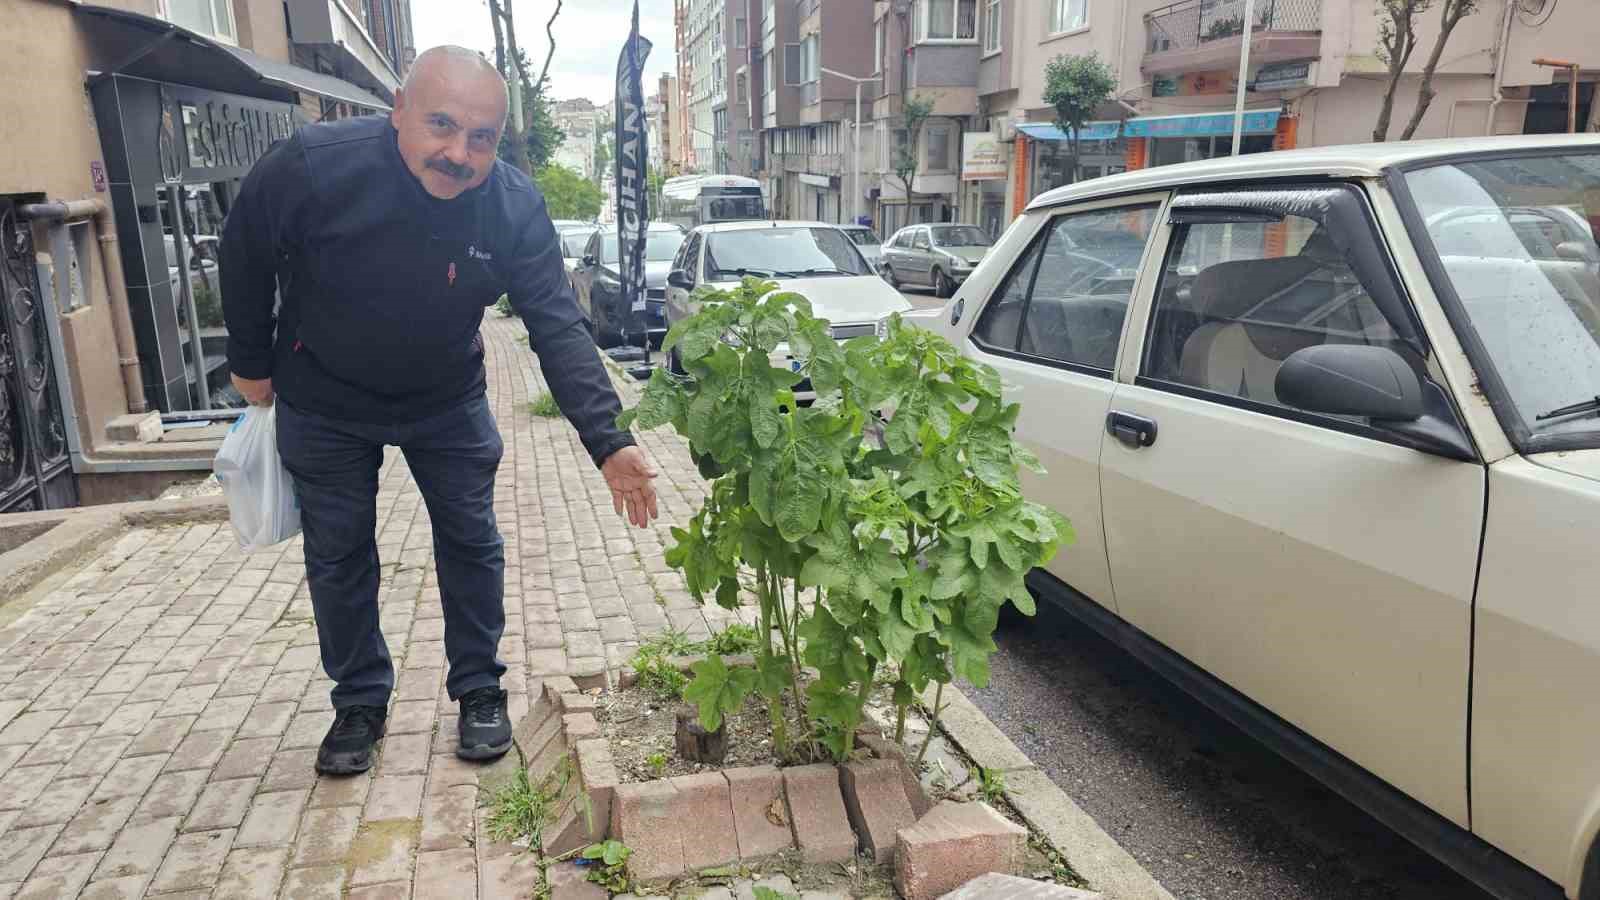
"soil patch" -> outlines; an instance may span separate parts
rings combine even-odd
[[[721,765],[708,765],[686,761],[677,755],[675,739],[677,710],[688,707],[683,701],[666,701],[654,691],[639,685],[603,691],[596,698],[596,719],[606,737],[621,781],[625,783],[642,782],[721,769],[779,763],[773,752],[771,724],[765,699],[753,693],[738,711],[724,718],[727,741],[727,755]]]

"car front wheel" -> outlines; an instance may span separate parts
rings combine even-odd
[[[940,269],[934,269],[934,280],[936,296],[941,299],[950,298],[955,292],[957,287],[953,279]]]
[[[882,269],[883,277],[889,285],[897,290],[900,290],[900,283],[896,276],[892,266],[885,264]]]

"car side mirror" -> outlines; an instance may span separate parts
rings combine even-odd
[[[1565,260],[1580,262],[1593,262],[1600,261],[1600,248],[1577,241],[1566,241],[1558,244],[1555,249],[1558,258]]]
[[[1282,402],[1305,411],[1333,415],[1363,416],[1378,422],[1414,422],[1424,414],[1421,382],[1415,372],[1397,352],[1385,347],[1358,345],[1326,344],[1304,348],[1289,356],[1278,370],[1275,386],[1278,397]]]
[[[693,288],[692,284],[687,273],[681,269],[674,269],[669,274],[667,280],[669,286],[680,289],[689,290]]]
[[[593,255],[586,254],[582,257],[581,264],[585,267],[591,267],[595,265],[596,261]]]

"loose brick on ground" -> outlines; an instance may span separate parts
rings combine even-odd
[[[896,886],[907,900],[932,900],[985,873],[1018,874],[1026,858],[1027,831],[1002,817],[985,804],[976,802],[961,803],[947,800],[937,805],[914,824],[899,831],[894,867]]]
[[[811,863],[841,862],[854,858],[857,844],[842,797],[837,769],[828,763],[782,769],[787,800],[796,842],[804,859]]]
[[[859,837],[862,848],[872,854],[877,862],[892,863],[897,832],[915,821],[913,806],[906,792],[902,763],[895,759],[874,759],[850,762],[840,768],[841,786],[850,822]]]

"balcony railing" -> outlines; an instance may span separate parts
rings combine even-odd
[[[1147,38],[1146,53],[1160,53],[1195,49],[1211,42],[1238,36],[1243,33],[1245,0],[1182,0],[1146,14]],[[1256,0],[1254,30],[1270,32],[1319,32],[1322,0]]]

